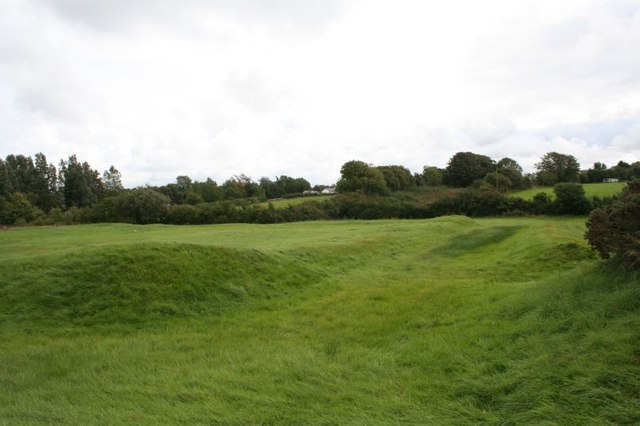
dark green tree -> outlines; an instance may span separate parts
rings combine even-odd
[[[105,194],[107,196],[113,196],[119,194],[124,188],[122,182],[122,177],[120,173],[112,164],[109,169],[104,171],[102,181],[103,179]]]
[[[21,155],[8,155],[5,160],[5,162],[13,191],[20,192],[26,194],[31,192],[32,182],[34,174],[34,166],[32,158]]]
[[[587,230],[585,237],[593,248],[599,252],[600,256],[604,259],[612,258],[628,268],[640,269],[640,181],[634,180],[628,183],[620,198],[610,205],[603,208],[599,208],[592,211],[587,222]]]
[[[20,192],[13,192],[11,199],[4,208],[2,223],[7,224],[14,224],[22,222],[25,223],[32,221],[42,214],[42,211],[33,206],[27,197]]]
[[[53,208],[60,207],[60,202],[57,185],[58,181],[56,167],[52,164],[48,163],[45,155],[41,153],[35,154],[35,160],[31,187],[31,191],[34,195],[35,205],[47,213]]]
[[[12,193],[14,192],[13,188],[13,184],[11,180],[8,165],[0,158],[0,196],[7,198]]]
[[[302,178],[295,178],[284,175],[276,178],[276,184],[282,188],[283,194],[299,194],[311,188],[310,183],[306,179]]]
[[[612,177],[610,172],[605,163],[597,162],[587,171],[587,180],[592,183],[601,182],[606,178]]]
[[[253,181],[249,176],[242,174],[236,175],[224,182],[221,188],[225,199],[257,198],[261,199],[265,197],[265,191],[259,184]]]
[[[563,182],[578,182],[580,166],[576,159],[571,155],[563,154],[555,152],[549,152],[542,157],[539,163],[536,163],[536,180],[539,185],[554,185]]]
[[[473,184],[474,180],[483,179],[489,173],[495,171],[496,167],[495,163],[490,157],[470,152],[457,152],[449,161],[443,177],[445,185],[456,187],[467,187]]]
[[[197,190],[191,189],[187,192],[185,199],[185,203],[191,205],[195,205],[200,204],[204,202],[204,198],[202,196]]]
[[[388,166],[379,166],[375,168],[382,172],[387,186],[390,191],[395,191],[406,190],[416,185],[414,177],[408,169],[399,165],[392,165]]]
[[[511,187],[519,189],[523,188],[523,171],[521,166],[514,160],[508,157],[506,157],[497,162],[497,172],[503,175],[508,178],[511,183]]]
[[[424,166],[422,176],[422,181],[425,186],[441,186],[443,183],[443,170],[437,167],[433,166]]]
[[[286,195],[300,194],[307,190],[312,189],[310,184],[305,178],[295,178],[284,175],[282,175],[274,181],[266,177],[261,178],[259,184],[268,199],[279,198]]]
[[[591,209],[591,202],[586,198],[584,189],[582,185],[577,183],[559,183],[554,186],[556,212],[560,214],[579,215],[587,214]]]
[[[222,193],[216,182],[210,178],[206,178],[208,179],[204,182],[194,182],[192,189],[198,193],[202,198],[204,202],[211,202],[218,201],[222,199]]]
[[[169,198],[161,193],[149,188],[139,188],[126,193],[117,198],[121,199],[118,204],[118,216],[133,223],[139,224],[162,223],[167,216],[170,202]]]
[[[183,204],[186,202],[187,194],[191,191],[193,184],[191,178],[185,175],[181,175],[176,177],[175,183],[171,183],[157,188],[158,191],[169,197],[172,204]]]
[[[263,189],[268,200],[269,199],[281,198],[284,194],[284,190],[281,185],[278,184],[267,177],[263,177],[259,180],[259,184]]]
[[[189,176],[183,175],[176,177],[176,184],[178,188],[182,193],[186,194],[191,188],[193,183],[192,179]]]
[[[59,180],[61,184],[64,203],[67,208],[74,207],[82,207],[91,206],[101,199],[104,193],[104,188],[98,172],[92,169],[87,162],[81,163],[78,161],[76,155],[71,155],[67,161],[61,161],[59,168]]]
[[[505,192],[509,191],[512,187],[512,183],[510,179],[502,173],[498,172],[493,172],[486,175],[484,179],[484,187],[493,189],[499,192]]]
[[[353,160],[344,164],[341,169],[341,178],[336,185],[338,192],[344,193],[349,192],[358,192],[369,195],[387,195],[389,192],[384,176],[381,171],[362,161]]]

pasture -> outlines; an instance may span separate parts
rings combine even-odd
[[[583,240],[585,218],[527,218],[473,219],[455,216],[426,220],[312,222],[265,225],[164,226],[102,225],[11,229],[0,234],[0,424],[476,424],[630,424],[640,422],[640,295],[637,276],[604,269]]]
[[[284,208],[295,205],[301,204],[305,202],[312,201],[324,201],[328,199],[333,195],[311,195],[307,196],[304,196],[292,198],[285,198],[270,200],[266,202],[260,204],[265,207],[271,204],[276,208]]]
[[[583,188],[584,188],[586,197],[591,198],[596,196],[601,198],[608,197],[621,193],[627,182],[613,182],[611,183],[590,183],[582,184]],[[518,197],[527,200],[532,200],[535,195],[539,193],[545,193],[549,195],[553,198],[554,196],[553,187],[536,187],[511,193],[509,195],[513,197]]]

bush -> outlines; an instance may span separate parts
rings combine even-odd
[[[137,224],[163,223],[166,218],[168,211],[169,201],[168,197],[156,191],[149,188],[142,188],[133,190],[121,196],[118,205],[118,216]]]
[[[193,224],[197,223],[197,213],[196,209],[193,205],[185,204],[175,205],[170,206],[168,210],[167,223],[179,225],[188,224]]]
[[[557,213],[571,215],[580,215],[587,214],[591,209],[591,202],[586,198],[584,189],[582,185],[577,183],[559,183],[554,186],[554,192],[556,197],[555,206]]]
[[[589,217],[585,237],[593,248],[598,251],[602,259],[612,259],[631,269],[640,269],[640,181],[636,180],[628,183],[621,197],[610,205],[594,210]]]
[[[26,196],[19,192],[17,192],[12,195],[12,199],[7,203],[5,201],[2,211],[2,218],[0,218],[3,224],[13,224],[18,225],[27,223],[44,216],[44,213],[38,208],[33,206]]]
[[[540,192],[535,195],[532,200],[532,204],[531,208],[533,213],[537,215],[541,215],[548,214],[552,213],[553,205],[553,200],[549,195],[544,192]]]

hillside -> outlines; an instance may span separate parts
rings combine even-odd
[[[163,226],[102,225],[13,229],[0,233],[0,424],[137,424],[218,423],[231,424],[281,423],[538,424],[630,424],[640,422],[640,296],[637,277],[603,270],[583,240],[584,219],[560,218],[473,219],[452,216],[429,220],[312,222],[271,225]]]
[[[585,195],[588,197],[609,197],[621,193],[627,182],[615,182],[613,183],[590,183],[582,184],[585,191]],[[510,196],[522,198],[530,201],[537,193],[545,193],[553,197],[554,195],[553,187],[535,187],[529,189],[511,193]]]

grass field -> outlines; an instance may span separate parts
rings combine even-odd
[[[588,183],[583,185],[587,197],[609,197],[621,192],[626,185],[626,182],[616,182],[612,183]],[[510,194],[510,196],[531,200],[537,194],[543,192],[553,197],[554,196],[553,187],[536,187],[516,192]]]
[[[13,229],[0,234],[0,424],[540,424],[636,424],[640,422],[640,298],[638,277],[603,269],[583,241],[584,218],[519,218],[474,220],[462,217],[444,217],[424,221],[312,222],[271,225],[161,226],[104,225]]]
[[[289,206],[301,204],[308,201],[323,201],[329,199],[330,195],[312,195],[310,196],[306,196],[293,198],[283,199],[276,199],[261,203],[262,206],[266,207],[270,203],[276,208],[285,208]]]

